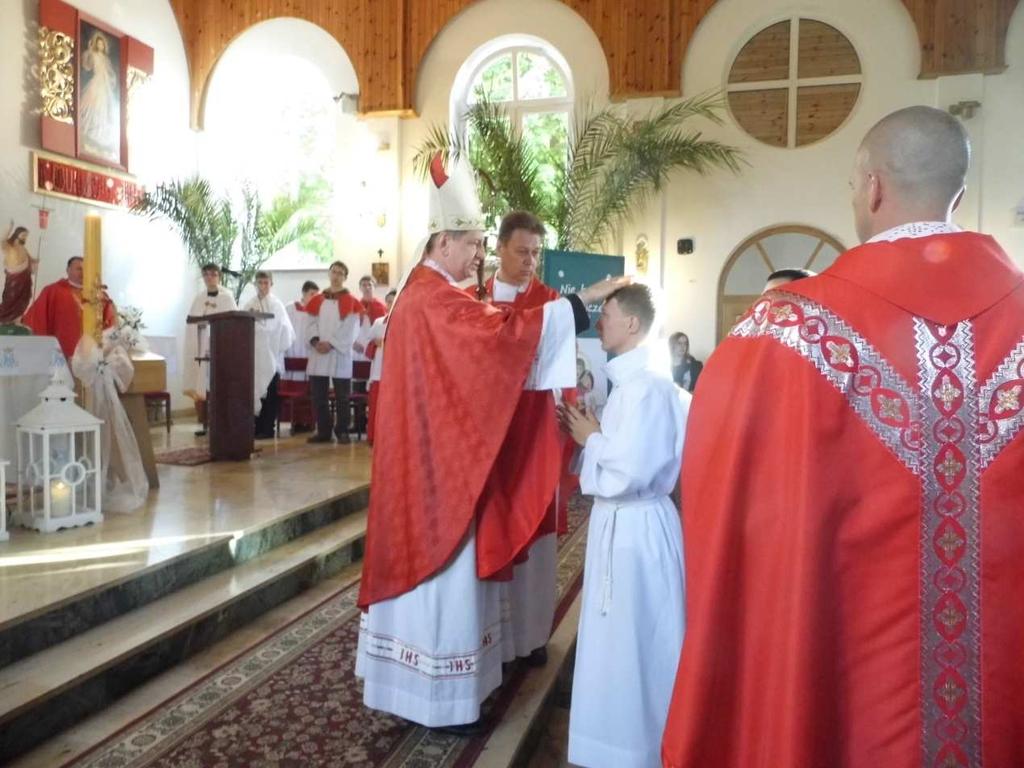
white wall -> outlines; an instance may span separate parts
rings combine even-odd
[[[607,62],[597,37],[584,19],[559,0],[481,0],[466,9],[448,23],[433,42],[422,62],[418,73],[415,102],[418,119],[403,121],[401,128],[402,209],[401,250],[404,268],[416,257],[412,252],[426,234],[428,187],[413,173],[412,158],[432,125],[448,121],[453,86],[460,68],[482,46],[499,35],[521,34],[539,38],[559,51],[568,64],[573,81],[573,92],[579,109],[589,102],[603,103],[607,101],[609,86]]]
[[[681,176],[623,232],[619,246],[631,262],[637,235],[646,235],[651,256],[649,278],[658,283],[664,271],[666,330],[686,329],[697,356],[707,356],[714,344],[718,279],[732,249],[757,230],[783,223],[807,224],[824,230],[849,245],[855,242],[847,185],[848,169],[861,136],[880,116],[915,102],[944,107],[962,98],[978,99],[984,107],[967,126],[976,145],[970,192],[958,217],[962,224],[995,235],[1015,258],[1024,260],[1024,228],[1014,225],[1014,208],[1024,200],[1024,153],[1020,147],[1024,114],[1024,12],[1016,12],[1008,32],[1008,72],[920,81],[917,32],[900,0],[719,0],[701,24],[683,63],[685,95],[721,88],[734,55],[751,35],[779,18],[798,13],[834,24],[854,42],[862,61],[865,86],[852,116],[836,134],[817,144],[791,151],[768,147],[747,136],[728,115],[724,126],[701,125],[706,134],[743,148],[749,164],[740,175]],[[378,118],[360,120],[339,131],[339,142],[350,158],[343,181],[356,191],[338,213],[337,256],[349,263],[353,284],[383,247],[395,283],[425,232],[428,187],[413,174],[412,155],[432,124],[448,120],[452,85],[461,66],[479,48],[499,34],[531,34],[552,44],[568,62],[579,107],[608,100],[608,67],[598,40],[583,18],[557,0],[481,0],[463,11],[441,31],[424,58],[417,77],[416,119]],[[136,129],[135,166],[145,185],[216,165],[214,139],[188,130],[188,70],[178,27],[167,0],[77,0],[82,9],[154,47],[156,56],[145,125]],[[117,302],[143,306],[149,334],[181,336],[183,315],[199,283],[175,238],[161,224],[150,224],[120,212],[104,212],[105,277]],[[27,69],[35,63],[36,1],[11,0],[0,33],[0,71],[18,75],[0,78],[1,103],[17,105],[22,119],[0,123],[0,225],[12,218],[33,228],[31,246],[36,248],[36,196],[30,194],[29,149],[38,146],[37,96]],[[253,56],[302,56],[318,66],[332,89],[351,91],[356,75],[346,54],[326,32],[306,22],[286,18],[255,26],[232,44],[214,72],[210,93],[232,65]],[[41,281],[58,279],[67,257],[80,251],[83,205],[56,201],[42,252]],[[303,279],[325,280],[324,271],[288,272],[277,270],[275,292],[286,301],[296,297]],[[681,237],[695,237],[695,254],[677,257],[674,242]],[[659,99],[630,100],[624,108],[638,112],[663,103]]]
[[[5,0],[0,38],[0,102],[8,106],[9,120],[0,121],[0,223],[5,231],[9,219],[30,228],[30,250],[37,255],[38,244],[37,212],[33,206],[44,202],[53,209],[42,246],[39,286],[63,277],[67,258],[82,253],[83,220],[89,206],[31,194],[31,150],[39,147],[38,86],[28,71],[37,62],[38,3],[33,0]],[[148,106],[146,118],[131,130],[139,139],[133,146],[132,168],[146,185],[169,175],[191,170],[194,163],[192,134],[188,128],[188,75],[184,49],[168,0],[75,0],[80,9],[155,48],[154,74],[145,97]],[[193,288],[192,276],[185,271],[186,258],[176,239],[164,228],[120,211],[103,210],[104,276],[116,303],[142,307],[148,334],[179,336]],[[180,392],[181,386],[175,381],[168,382],[172,392]]]
[[[1014,205],[1024,196],[1024,156],[1020,144],[1024,122],[1024,13],[1016,13],[1010,31],[1010,70],[997,76],[978,75],[919,80],[919,41],[911,19],[900,0],[861,0],[855,4],[833,0],[720,0],[702,22],[687,53],[684,68],[684,95],[691,95],[723,86],[734,55],[753,34],[776,20],[795,14],[820,19],[838,28],[855,44],[862,62],[864,85],[853,114],[837,132],[821,142],[798,149],[775,149],[751,139],[728,115],[724,127],[708,127],[706,134],[742,148],[750,165],[739,175],[717,174],[709,178],[686,176],[674,183],[666,196],[667,214],[666,294],[672,297],[669,326],[687,330],[699,358],[709,354],[715,342],[717,285],[723,265],[736,246],[757,230],[783,223],[807,224],[825,230],[849,246],[857,244],[849,202],[848,174],[859,141],[873,123],[891,111],[917,103],[944,108],[962,99],[976,99],[984,104],[976,118],[965,122],[975,147],[975,164],[969,179],[969,192],[956,218],[962,226],[994,234],[1017,260],[1024,260],[1024,230],[1012,227]],[[675,255],[674,242],[685,235],[696,238],[696,251],[690,256]],[[631,244],[631,233],[627,231],[624,241]]]
[[[369,270],[380,249],[395,271],[399,225],[398,118],[360,119],[332,103],[334,95],[359,93],[357,75],[349,55],[328,32],[309,22],[294,18],[276,18],[250,27],[228,46],[212,72],[207,90],[204,130],[198,141],[199,168],[221,189],[235,189],[244,181],[260,181],[258,163],[274,152],[273,137],[281,116],[281,106],[298,86],[329,103],[336,120],[336,172],[332,181],[337,199],[333,211],[335,257],[345,262],[350,270],[350,288],[355,290],[355,281]],[[309,256],[310,270],[283,267],[296,256],[290,254],[283,258],[273,258],[268,266],[275,273],[275,291],[285,302],[298,298],[302,283],[309,278],[324,286],[327,264],[320,266]],[[260,190],[266,200],[281,190],[268,186]],[[242,300],[254,293],[250,287]]]
[[[665,331],[687,330],[697,356],[709,355],[715,341],[718,280],[724,264],[735,248],[755,231],[782,224],[803,224],[820,228],[851,247],[856,241],[849,201],[848,175],[855,151],[864,133],[886,113],[916,103],[945,108],[958,100],[975,99],[984,103],[976,118],[965,123],[974,143],[976,161],[969,180],[969,192],[957,216],[960,225],[994,234],[1017,259],[1024,259],[1024,228],[1013,226],[1014,209],[1024,198],[1024,153],[1020,146],[1024,116],[1024,12],[1016,12],[1009,31],[1008,72],[993,76],[975,75],[919,80],[919,36],[901,0],[719,0],[700,25],[685,58],[683,88],[686,96],[723,88],[734,56],[751,36],[775,21],[797,15],[820,19],[838,28],[854,43],[862,62],[864,81],[858,104],[844,126],[822,142],[792,150],[769,147],[748,136],[727,113],[724,126],[697,125],[706,135],[740,147],[749,163],[738,176],[725,172],[703,177],[683,173],[623,230],[618,248],[632,264],[638,235],[645,234],[650,254],[649,281],[660,284],[664,275]],[[607,101],[608,73],[602,48],[584,20],[557,0],[484,0],[469,7],[449,23],[434,42],[421,66],[415,103],[421,118],[402,123],[402,249],[404,258],[423,235],[427,187],[412,174],[411,157],[430,124],[447,119],[452,84],[462,64],[489,39],[511,33],[535,34],[560,50],[572,70],[578,103]],[[666,103],[661,99],[630,100],[624,107],[638,114]],[[681,237],[694,237],[697,247],[692,255],[676,256],[675,243]]]

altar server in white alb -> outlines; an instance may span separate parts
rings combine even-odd
[[[257,320],[255,324],[254,404],[256,408],[255,439],[270,439],[274,437],[279,404],[278,395],[278,383],[284,371],[284,354],[295,342],[295,333],[283,302],[270,292],[274,281],[270,272],[260,271],[255,274],[256,295],[242,308],[246,311],[272,314],[273,318]]]
[[[309,348],[307,369],[316,419],[316,433],[306,442],[315,443],[332,443],[332,428],[329,405],[329,390],[333,381],[337,414],[333,428],[334,436],[340,444],[350,442],[350,398],[354,351],[353,346],[366,319],[365,311],[360,301],[343,287],[348,275],[348,268],[342,261],[335,261],[329,268],[330,285],[326,290],[312,298],[307,308],[309,316],[306,331]]]
[[[582,413],[570,405],[559,409],[563,423],[583,449],[580,477],[581,492],[595,497],[589,525],[582,604],[569,726],[569,762],[588,768],[654,768],[660,765],[660,745],[684,633],[684,578],[680,514],[669,497],[679,476],[690,395],[675,386],[667,371],[655,370],[650,349],[643,344],[653,322],[655,310],[648,288],[633,284],[616,292],[605,301],[598,327],[603,349],[616,355],[605,369],[613,387],[599,423],[590,411]]]
[[[571,387],[575,377],[575,333],[588,325],[584,302],[600,301],[614,289],[616,283],[520,312],[487,304],[467,295],[456,283],[471,276],[483,258],[484,222],[469,168],[458,164],[449,178],[436,160],[432,172],[430,231],[436,235],[422,264],[414,269],[390,312],[384,343],[385,358],[374,449],[371,497],[359,605],[364,609],[355,672],[364,679],[364,704],[424,725],[466,733],[480,729],[480,705],[502,681],[501,582],[488,580],[506,569],[537,527],[526,522],[507,536],[512,519],[496,519],[489,504],[487,481],[521,390],[532,366],[538,390]]]
[[[376,415],[381,376],[383,368],[383,353],[382,344],[386,329],[387,314],[373,321],[372,325],[364,327],[357,350],[361,344],[363,354],[371,360],[368,389],[367,442],[372,446],[374,440]],[[397,294],[397,290],[391,290],[386,294],[384,302],[389,313]]]
[[[210,337],[208,324],[188,324],[186,330],[185,339],[184,394],[193,399],[201,429],[196,432],[197,436],[206,435],[206,399],[209,386],[210,369],[208,360],[210,352]],[[236,310],[237,305],[233,296],[221,286],[221,270],[218,265],[211,263],[202,266],[201,273],[205,289],[195,297],[189,311],[189,316],[202,316]]]
[[[309,318],[308,309],[309,302],[319,293],[319,287],[315,282],[307,280],[303,284],[300,300],[286,304],[286,310],[295,334],[294,342],[285,353],[285,357],[307,360],[309,352],[309,344],[306,332]],[[284,372],[281,378],[287,380],[306,380],[308,375],[304,366],[302,370]]]

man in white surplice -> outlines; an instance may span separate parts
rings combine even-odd
[[[195,433],[198,437],[206,434],[206,399],[209,386],[209,355],[210,343],[209,328],[207,324],[197,323],[186,326],[184,358],[184,394],[193,399],[201,428]],[[236,310],[237,306],[234,297],[221,286],[221,268],[216,264],[211,263],[201,266],[201,273],[205,288],[194,299],[189,311],[189,316],[201,316]]]
[[[679,477],[690,394],[677,388],[666,371],[657,370],[648,347],[642,345],[654,320],[654,306],[647,286],[632,285],[615,292],[605,303],[598,324],[603,350],[616,355],[605,368],[613,387],[599,423],[593,414],[567,406],[560,409],[563,423],[583,449],[580,477],[581,492],[595,497],[589,525],[583,592],[569,728],[569,762],[589,768],[653,768],[660,765],[660,745],[684,634],[684,589],[682,536],[679,512],[669,497]]]
[[[319,293],[319,287],[315,282],[307,280],[303,284],[300,300],[286,305],[286,310],[295,334],[294,342],[285,353],[285,357],[294,358],[308,359],[309,345],[306,333],[306,329],[309,320],[308,305],[312,298]],[[304,366],[301,370],[285,371],[281,378],[287,380],[306,380],[308,375]]]
[[[362,303],[343,287],[348,275],[348,268],[342,261],[334,261],[329,268],[329,287],[310,301],[307,310],[309,315],[306,334],[309,345],[307,369],[316,419],[316,433],[306,441],[312,443],[332,443],[332,428],[329,404],[329,391],[333,382],[335,398],[334,438],[340,443],[349,443],[351,382],[353,369],[353,346],[366,319]]]
[[[465,376],[465,371],[448,369],[453,357],[447,349],[426,350],[424,342],[444,323],[464,328],[463,337],[476,344],[499,326],[514,335],[519,322],[469,298],[454,284],[469,277],[483,258],[483,218],[469,169],[460,164],[449,179],[440,169],[432,170],[431,227],[433,237],[423,264],[415,269],[392,309],[384,342],[386,350],[374,458],[366,548],[359,604],[364,607],[355,672],[364,679],[364,704],[424,725],[467,733],[480,729],[480,705],[501,682],[501,583],[478,577],[478,498],[469,498],[464,490],[489,472],[494,456],[462,455],[468,440],[480,444],[479,429],[493,429],[495,424],[467,420],[464,406],[441,392],[439,381]],[[539,325],[540,343],[522,353],[535,355],[530,376],[539,390],[570,387],[575,379],[575,333],[588,324],[584,304],[602,300],[620,283],[608,281],[574,296],[553,301],[537,309],[529,322]],[[490,359],[482,344],[477,365],[494,366],[495,392],[519,388],[502,377],[501,359],[512,347],[508,343]],[[418,447],[439,430],[461,437],[458,445],[433,443],[428,461],[419,461]],[[465,526],[439,528],[431,523],[440,514],[447,520],[468,520]],[[418,399],[436,397],[424,411]],[[420,495],[416,488],[430,488],[431,500]],[[414,563],[426,563],[421,573],[413,572]],[[501,402],[510,414],[515,400]],[[432,355],[428,366],[422,363],[424,352]],[[500,441],[489,441],[496,455]]]
[[[270,439],[274,437],[279,404],[278,397],[278,383],[284,371],[284,353],[295,342],[295,333],[283,302],[270,292],[273,284],[271,272],[260,271],[255,274],[256,295],[242,308],[246,311],[272,314],[273,318],[255,321],[254,393],[256,400],[257,416],[255,422],[255,439]]]

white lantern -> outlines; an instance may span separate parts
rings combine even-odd
[[[6,469],[10,462],[6,460],[0,460],[0,488],[2,488],[2,495],[0,495],[0,541],[6,541],[10,538],[7,529],[7,505],[6,501],[7,497],[6,486]]]
[[[102,521],[101,506],[102,475],[100,450],[102,421],[75,404],[74,393],[55,378],[41,395],[41,404],[23,416],[17,423],[18,455],[18,501],[15,522],[22,526],[44,532],[85,525]]]

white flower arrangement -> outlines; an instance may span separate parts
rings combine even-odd
[[[116,328],[112,328],[104,334],[105,346],[120,346],[127,352],[147,352],[148,346],[141,331],[146,327],[142,320],[142,310],[133,306],[127,305],[118,308],[118,324]]]

